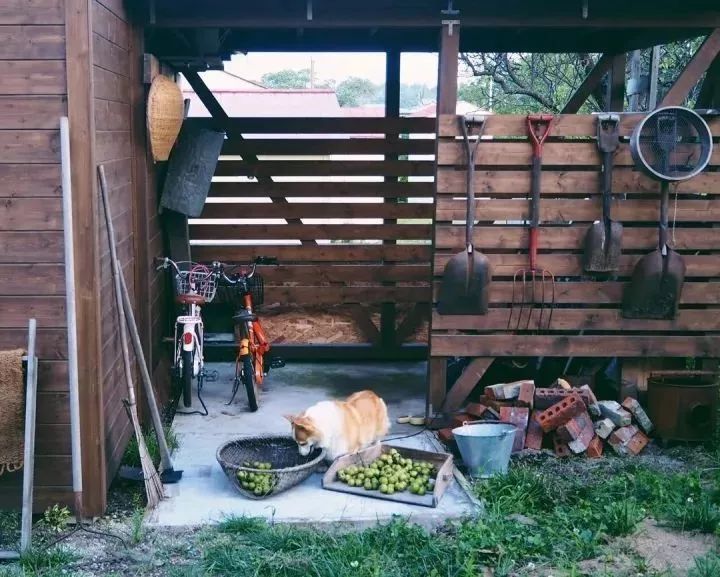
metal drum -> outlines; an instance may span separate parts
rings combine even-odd
[[[652,374],[648,380],[648,403],[649,415],[655,427],[657,436],[664,440],[693,441],[704,441],[712,438],[716,429],[718,402],[718,376],[715,372],[696,371],[659,372]]]

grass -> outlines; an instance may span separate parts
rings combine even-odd
[[[133,434],[130,439],[122,460],[122,464],[131,467],[141,467],[137,440]],[[157,438],[153,430],[143,432],[144,439],[150,455],[156,468],[160,462],[160,453]],[[171,452],[175,450],[179,447],[179,442],[177,436],[170,426],[166,426],[164,432],[168,447]]]
[[[707,555],[695,559],[695,565],[688,573],[688,577],[716,577],[720,575],[720,557],[716,552],[712,552]]]

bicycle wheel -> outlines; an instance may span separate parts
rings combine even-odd
[[[192,392],[193,362],[193,351],[188,351],[182,350],[182,374],[181,381],[182,387],[183,403],[185,407],[190,407],[192,402],[191,396]]]
[[[252,360],[252,356],[246,356],[242,361],[242,381],[245,387],[248,399],[249,408],[251,412],[255,412],[258,410],[257,391],[254,375],[254,369]]]

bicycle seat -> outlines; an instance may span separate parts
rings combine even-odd
[[[206,300],[203,296],[195,294],[185,294],[181,295],[177,295],[175,299],[176,303],[183,305],[192,305],[190,304],[199,305],[205,305]]]
[[[234,323],[239,323],[252,322],[256,321],[258,317],[254,314],[246,311],[241,311],[233,316]]]

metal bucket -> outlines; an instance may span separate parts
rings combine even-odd
[[[507,423],[481,422],[477,423],[468,423],[456,428],[452,432],[470,476],[480,478],[487,478],[499,474],[506,475],[517,429],[515,425]]]

